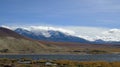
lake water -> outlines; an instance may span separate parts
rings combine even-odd
[[[0,58],[4,58],[15,59],[25,58],[29,58],[35,60],[45,59],[52,60],[60,60],[58,59],[70,60],[83,61],[110,61],[108,62],[116,61],[120,61],[120,54],[106,54],[92,55],[55,55],[47,54],[49,55],[41,54],[43,55],[39,54],[41,55],[0,55]]]

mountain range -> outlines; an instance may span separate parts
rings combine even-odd
[[[79,40],[79,38],[63,32],[50,30],[45,31],[43,31],[48,33],[50,34],[48,38],[48,36],[44,36],[42,31],[40,34],[37,34],[28,30],[23,29],[19,28],[15,29],[16,30],[11,30],[6,28],[0,27],[0,53],[19,54],[47,54],[72,54],[72,53],[74,54],[85,53],[86,49],[90,51],[95,50],[97,50],[109,52],[120,52],[119,50],[119,46],[116,45],[116,46],[108,44],[98,45],[90,43],[86,40],[81,38]],[[71,39],[77,39],[80,41],[75,41]],[[41,37],[46,38],[44,39],[38,39]],[[31,37],[33,37],[34,37],[35,35],[35,39]],[[28,33],[29,35],[30,37],[28,37]],[[51,40],[49,39],[50,37],[51,39]],[[19,31],[19,35],[18,33]],[[23,34],[24,32],[24,36]],[[55,36],[55,40],[54,38]],[[63,39],[65,40],[62,40]]]
[[[120,31],[117,29],[111,29],[107,31],[102,32],[102,35],[98,36],[97,34],[96,37],[92,37],[96,39],[93,39],[92,41],[88,39],[92,39],[91,38],[89,38],[93,36],[90,34],[91,36],[86,38],[86,36],[82,36],[82,37],[77,35],[76,32],[69,30],[68,30],[61,28],[56,27],[44,26],[30,26],[20,27],[16,27],[2,26],[2,27],[10,29],[10,30],[14,31],[19,34],[25,37],[26,37],[36,40],[50,41],[57,42],[73,42],[82,43],[97,44],[111,44],[118,45],[120,44],[119,37],[119,33]]]
[[[48,30],[42,29],[30,29],[30,30],[22,28],[17,28],[13,30],[15,31],[15,32],[26,37],[27,37],[37,40],[49,41],[58,42],[75,42],[82,43],[97,44],[115,44],[119,45],[120,43],[120,42],[116,41],[105,41],[101,39],[97,39],[94,41],[90,41],[80,37],[78,37],[74,35],[72,35],[66,31],[67,32],[65,32],[58,30],[46,29]]]

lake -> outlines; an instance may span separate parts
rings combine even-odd
[[[25,58],[29,58],[35,60],[45,59],[50,60],[62,60],[60,59],[66,60],[70,60],[83,61],[110,61],[108,62],[116,61],[120,61],[120,54],[105,54],[91,55],[69,55],[65,54],[67,55],[63,55],[55,54],[56,55],[50,54],[30,54],[32,55],[28,54],[24,54],[26,55],[23,54],[21,55],[0,55],[0,58],[4,58],[15,59]]]

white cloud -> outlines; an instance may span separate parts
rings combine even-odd
[[[5,25],[1,25],[1,27],[7,28],[10,29],[14,29],[10,27]]]
[[[74,30],[74,31],[76,35],[77,36],[78,36],[85,39],[92,41],[99,39],[106,41],[120,41],[120,29],[113,29],[107,28],[93,27],[81,27],[77,26],[79,27],[67,27],[67,29],[69,29]]]
[[[110,29],[110,30],[103,32],[102,33],[103,36],[99,36],[98,39],[101,39],[107,41],[120,41],[120,29]]]
[[[92,41],[96,40],[97,37],[102,35],[102,32],[109,30],[109,28],[104,28],[96,27],[92,27],[78,26],[67,26],[69,27],[65,27],[65,29],[72,30],[75,32],[75,36],[81,37],[86,39]]]
[[[70,30],[64,29],[59,27],[55,28],[57,27],[47,26],[32,26],[28,27],[23,27],[24,29],[28,29],[27,30],[39,33],[39,30],[40,31],[44,31],[45,32],[45,31],[49,30],[60,31],[69,35],[70,34],[71,35],[75,34],[75,32]],[[37,31],[38,31],[38,32],[37,32]],[[44,33],[44,34],[45,34],[45,33]]]

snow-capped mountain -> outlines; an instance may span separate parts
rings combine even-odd
[[[119,44],[120,42],[120,29],[110,29],[96,28],[76,27],[67,29],[65,28],[52,27],[48,26],[33,26],[17,27],[12,27],[4,26],[2,27],[8,28],[15,31],[16,32],[24,36],[30,37],[30,38],[38,40],[41,40],[54,41],[70,42],[84,42],[89,43],[87,42],[98,43],[115,43]],[[81,34],[79,33],[80,31],[81,33]]]
[[[16,28],[18,29],[13,30],[16,32],[24,36],[26,36],[36,40],[41,40],[50,41],[63,42],[78,42],[83,43],[87,43],[90,42],[86,40],[72,35],[66,32],[64,32],[59,30],[55,30],[47,29],[49,30],[41,29],[32,29],[34,28],[27,30],[29,29]]]

